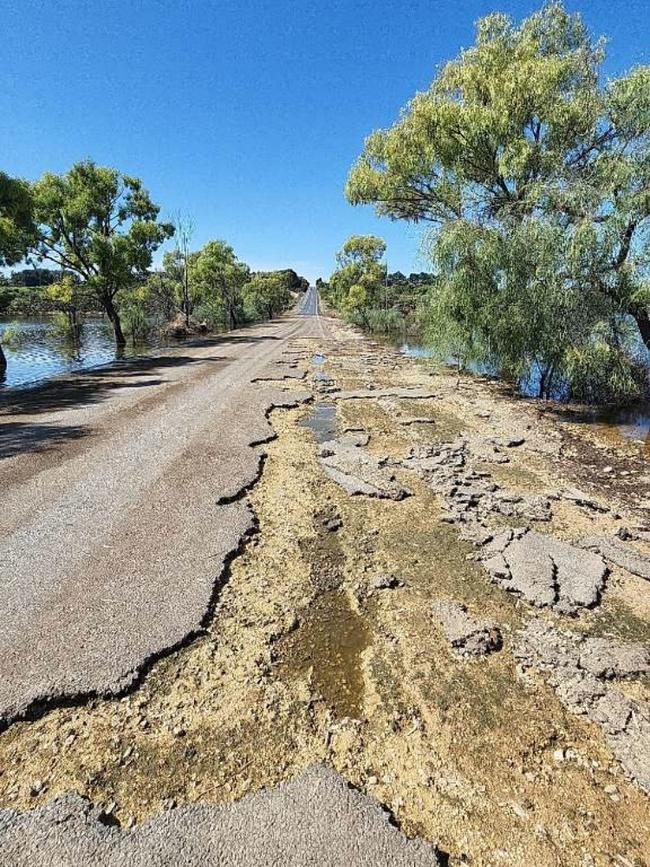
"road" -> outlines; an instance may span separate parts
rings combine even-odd
[[[273,436],[265,414],[271,406],[294,403],[307,397],[269,383],[251,383],[277,361],[293,339],[324,336],[317,292],[308,290],[297,314],[162,355],[52,381],[37,389],[7,392],[0,403],[0,487],[3,503],[0,524],[0,721],[4,724],[56,702],[95,693],[114,693],[129,685],[149,661],[198,632],[209,613],[215,589],[226,564],[253,526],[253,517],[241,492],[258,476],[261,450],[250,447]]]

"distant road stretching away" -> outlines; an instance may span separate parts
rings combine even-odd
[[[302,300],[299,305],[299,312],[303,315],[319,316],[320,312],[320,302],[319,295],[315,287],[310,286],[306,292]]]

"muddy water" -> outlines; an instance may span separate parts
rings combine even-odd
[[[334,404],[322,402],[317,402],[313,404],[310,412],[306,419],[301,422],[301,426],[308,428],[314,433],[316,441],[320,443],[325,442],[333,438],[336,432],[336,408]]]
[[[341,588],[323,594],[310,607],[297,629],[281,640],[277,645],[278,661],[278,671],[279,675],[307,678],[316,692],[323,696],[326,703],[338,718],[350,717],[359,718],[363,708],[364,683],[362,671],[362,654],[371,642],[370,630],[362,617],[351,607],[348,595]]]

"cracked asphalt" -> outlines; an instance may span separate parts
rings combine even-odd
[[[9,391],[0,402],[0,419],[13,435],[0,441],[0,489],[4,493],[0,532],[0,726],[59,701],[120,691],[134,681],[147,663],[200,631],[226,563],[253,527],[254,518],[245,499],[237,499],[260,473],[262,454],[255,446],[274,435],[266,416],[272,406],[293,405],[308,398],[307,392],[283,390],[280,384],[250,382],[280,358],[293,339],[325,336],[315,290],[309,290],[297,314],[150,357],[55,380],[37,389]]]

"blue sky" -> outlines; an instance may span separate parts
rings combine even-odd
[[[313,279],[331,272],[335,250],[350,233],[375,232],[387,239],[390,270],[426,270],[426,263],[419,254],[419,228],[375,218],[370,208],[351,208],[342,195],[348,169],[372,128],[389,125],[407,99],[430,82],[438,65],[472,42],[474,20],[497,8],[521,18],[540,4],[510,0],[371,0],[330,0],[326,3],[273,0],[210,2],[203,0],[78,0],[0,0],[3,28],[0,79],[0,168],[31,179],[45,170],[63,171],[75,160],[87,157],[141,176],[166,215],[180,207],[195,217],[197,246],[213,236],[228,239],[240,257],[256,268],[293,267]],[[593,32],[610,36],[607,71],[610,75],[650,60],[648,0],[568,0],[568,8],[582,10]]]

